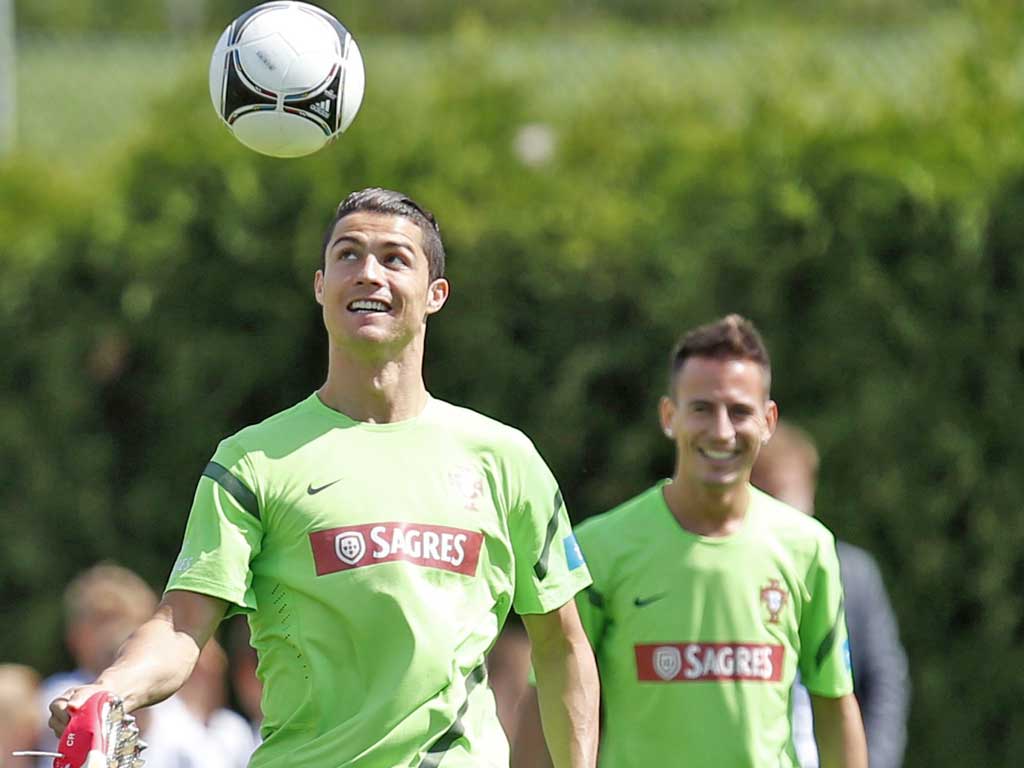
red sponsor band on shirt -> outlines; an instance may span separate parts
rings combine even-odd
[[[735,643],[669,643],[665,644],[636,644],[635,649],[638,680],[658,682],[688,682],[725,680],[771,682],[780,682],[782,675],[784,649],[782,645]]]
[[[475,574],[484,535],[479,532],[444,526],[421,525],[405,522],[383,522],[334,528],[309,533],[316,571],[318,576],[380,563],[402,561],[468,575]]]

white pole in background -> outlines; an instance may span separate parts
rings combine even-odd
[[[16,118],[16,90],[14,20],[13,0],[0,0],[0,155],[4,155],[14,150]]]

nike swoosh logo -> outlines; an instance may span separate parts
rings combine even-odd
[[[665,597],[668,593],[660,593],[646,598],[636,597],[633,602],[636,607],[643,607],[651,604]]]
[[[340,478],[321,486],[315,488],[311,483],[307,489],[307,495],[315,495],[339,482],[340,482],[341,478]]]

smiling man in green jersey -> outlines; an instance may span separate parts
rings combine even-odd
[[[756,490],[747,482],[760,447],[770,439],[777,420],[777,406],[769,397],[770,368],[768,355],[756,329],[746,319],[732,315],[686,334],[672,356],[669,394],[660,401],[660,425],[677,449],[674,475],[619,507],[582,523],[576,532],[594,579],[593,586],[578,597],[582,619],[595,649],[601,678],[604,712],[599,764],[603,768],[797,768],[790,727],[790,693],[797,668],[813,696],[815,727],[824,767],[867,768],[864,734],[852,684],[838,565],[833,537],[820,523]],[[516,764],[537,766],[535,726],[527,734]]]
[[[529,440],[515,429],[429,396],[421,376],[427,317],[442,309],[449,291],[439,230],[432,215],[400,193],[370,188],[343,200],[329,228],[313,286],[329,337],[329,372],[322,387],[299,404],[222,441],[199,482],[180,554],[157,612],[126,644],[113,664],[92,685],[70,690],[51,704],[51,727],[59,731],[67,723],[68,711],[101,687],[119,694],[130,711],[167,697],[186,679],[200,650],[225,614],[248,613],[264,688],[262,744],[251,761],[252,768],[500,768],[508,765],[508,748],[486,680],[484,658],[510,610],[521,613],[531,638],[548,740],[558,766],[589,768],[595,763],[598,696],[596,668],[572,597],[590,582],[555,480]]]

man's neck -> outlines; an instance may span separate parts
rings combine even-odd
[[[380,361],[345,354],[342,350],[331,349],[327,379],[317,393],[320,399],[325,405],[346,415],[355,420],[373,423],[388,423],[402,421],[416,417],[422,412],[429,398],[422,376],[422,357],[414,348],[399,358]]]
[[[740,530],[745,519],[750,498],[748,486],[744,483],[718,488],[712,488],[680,479],[678,472],[674,479],[663,487],[663,495],[666,503],[673,515],[685,530],[700,536],[717,537],[732,535]]]

